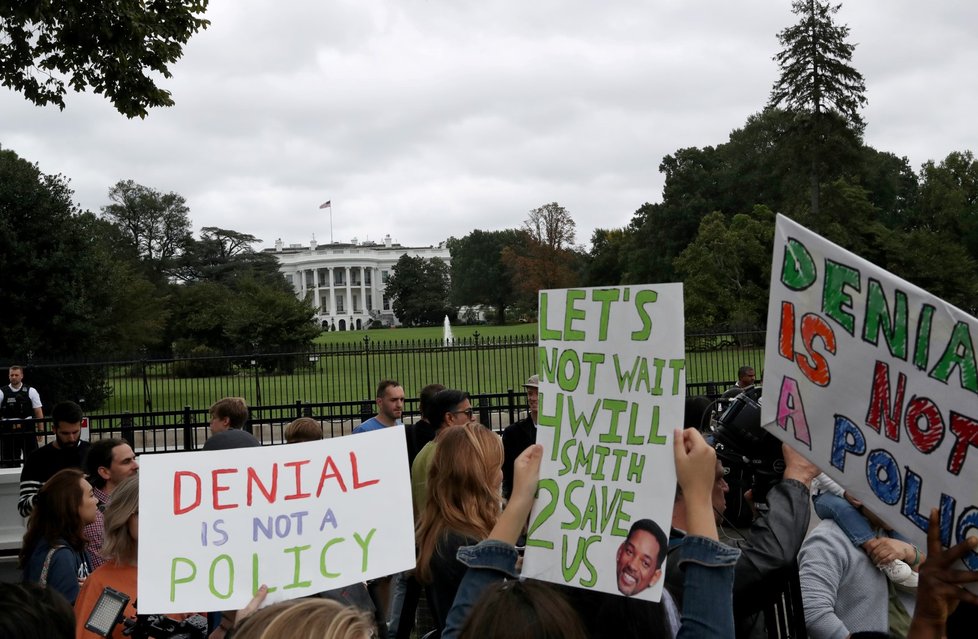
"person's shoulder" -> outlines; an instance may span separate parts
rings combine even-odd
[[[533,423],[531,418],[528,416],[517,421],[506,427],[503,431],[503,436],[518,436],[523,435],[533,427]]]

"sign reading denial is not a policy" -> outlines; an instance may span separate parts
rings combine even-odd
[[[292,445],[145,456],[141,459],[138,591],[139,612],[143,614],[241,609],[263,583],[269,586],[268,602],[300,597],[412,568],[415,564],[413,521],[403,428],[396,427],[340,438]]]
[[[621,287],[541,291],[539,299],[539,418],[537,441],[545,448],[538,493],[531,516],[522,576],[653,601],[661,598],[665,566],[642,566],[641,557],[649,544],[624,544],[631,526],[640,520],[652,520],[668,536],[675,490],[675,470],[672,446],[673,428],[682,426],[685,401],[683,299],[680,283]],[[635,538],[653,537],[643,530]]]
[[[889,524],[923,549],[930,508],[939,508],[942,545],[958,543],[978,528],[975,488],[978,484],[978,373],[975,349],[978,321],[936,297],[824,239],[786,218],[778,216],[775,233],[761,419],[768,429],[811,460]],[[972,571],[978,569],[978,555],[969,552],[965,562]]]

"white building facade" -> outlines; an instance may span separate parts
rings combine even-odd
[[[387,326],[398,326],[399,322],[393,312],[392,303],[386,295],[386,284],[399,258],[406,254],[413,257],[432,258],[437,257],[450,265],[450,253],[444,242],[437,246],[421,247],[405,247],[393,243],[387,234],[383,244],[354,242],[347,244],[333,243],[319,246],[314,239],[308,246],[295,244],[287,246],[277,239],[274,249],[265,249],[277,258],[280,270],[293,287],[298,299],[309,299],[317,310],[316,318],[326,330],[365,330],[374,319]]]

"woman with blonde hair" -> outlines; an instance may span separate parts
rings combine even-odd
[[[106,562],[93,572],[82,588],[75,605],[77,639],[96,639],[99,635],[85,629],[85,625],[99,597],[106,586],[128,595],[130,599],[124,612],[125,618],[135,617],[136,612],[133,605],[136,600],[139,496],[138,475],[126,479],[113,491],[111,500],[104,513],[104,540],[101,552]],[[122,639],[123,624],[118,624],[110,636]]]
[[[277,639],[281,637],[288,637],[292,639],[373,639],[377,636],[374,623],[368,614],[351,606],[345,606],[332,600],[316,598],[311,598],[283,602],[269,606],[253,614],[239,624],[233,634],[234,639]]]
[[[416,535],[418,550],[416,576],[425,586],[439,631],[443,630],[458,587],[465,573],[465,566],[456,560],[457,550],[461,547],[475,544],[487,538],[500,514],[503,453],[501,439],[491,430],[477,423],[447,429],[442,433],[430,467],[427,482],[428,497],[417,523]]]

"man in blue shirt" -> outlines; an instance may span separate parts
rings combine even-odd
[[[382,380],[378,386],[376,398],[376,402],[378,411],[376,415],[353,429],[354,434],[371,431],[400,424],[404,405],[405,393],[399,382],[392,380]]]

